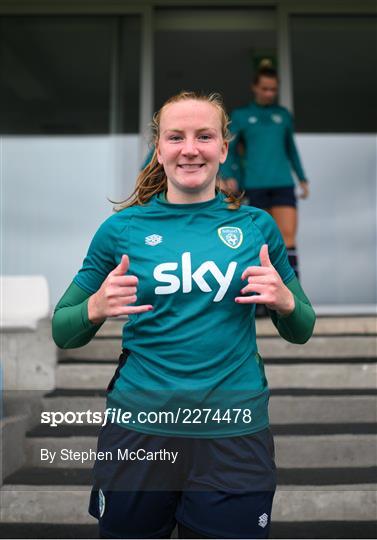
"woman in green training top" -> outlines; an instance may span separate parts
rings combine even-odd
[[[276,221],[286,245],[290,263],[298,278],[298,268],[296,248],[297,216],[297,204],[291,170],[293,169],[299,181],[302,199],[309,195],[308,183],[299,156],[294,139],[292,115],[287,109],[275,103],[278,93],[278,81],[276,71],[269,60],[263,60],[251,86],[255,100],[246,107],[236,109],[232,112],[230,129],[234,137],[230,143],[227,161],[220,170],[221,175],[231,189],[236,193],[240,187],[245,190],[249,204],[268,211]],[[240,156],[240,146],[245,151]]]
[[[129,319],[123,328],[122,351],[117,369],[107,389],[107,408],[119,413],[101,429],[97,451],[114,456],[111,460],[96,459],[89,512],[98,519],[101,538],[168,538],[177,523],[179,538],[268,538],[270,528],[272,502],[276,486],[274,447],[268,416],[269,390],[262,360],[257,350],[254,313],[256,304],[265,304],[280,335],[292,342],[304,344],[312,335],[315,314],[289,263],[281,235],[272,217],[262,210],[241,205],[241,199],[219,190],[218,168],[226,159],[229,139],[228,120],[219,94],[199,95],[192,92],[182,92],[167,101],[153,118],[155,152],[149,165],[139,174],[133,195],[101,224],[94,236],[82,266],[56,307],[53,319],[53,337],[59,348],[81,347],[90,341],[107,318],[128,315]]]

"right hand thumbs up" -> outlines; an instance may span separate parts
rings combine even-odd
[[[129,306],[136,301],[137,297],[136,295],[137,291],[138,277],[131,275],[125,275],[129,268],[129,255],[123,254],[119,265],[110,272],[98,291],[89,298],[88,305],[88,314],[89,320],[95,324],[100,324],[108,317],[113,317],[149,311],[153,309],[152,305]]]

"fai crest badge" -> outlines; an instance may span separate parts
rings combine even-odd
[[[283,119],[281,115],[277,114],[272,114],[271,117],[274,122],[278,124],[281,124],[283,121]]]
[[[105,497],[103,492],[100,488],[98,494],[99,511],[99,515],[101,519],[103,515],[105,510]]]
[[[219,237],[227,246],[231,248],[236,249],[242,244],[243,238],[243,234],[241,229],[237,227],[220,227],[218,230]]]

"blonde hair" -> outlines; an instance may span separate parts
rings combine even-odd
[[[259,64],[258,69],[260,69],[273,68],[273,64],[270,58],[265,58],[261,60]]]
[[[260,62],[256,73],[254,77],[253,82],[256,86],[257,85],[261,77],[263,77],[272,78],[277,80],[278,78],[277,72],[273,65],[273,64],[272,60],[268,58],[263,58]]]
[[[225,109],[221,95],[217,93],[206,94],[189,91],[182,91],[168,99],[154,116],[150,125],[152,133],[152,139],[155,149],[152,157],[150,161],[137,177],[135,189],[131,195],[122,202],[109,201],[117,205],[114,209],[117,213],[125,208],[145,204],[155,195],[167,190],[167,178],[163,166],[158,162],[157,157],[156,147],[160,134],[160,125],[161,115],[163,111],[168,105],[182,101],[191,100],[204,101],[216,107],[220,115],[222,138],[228,142],[232,139],[229,130],[230,121]],[[217,176],[216,181],[215,191],[222,191],[226,196],[225,200],[228,204],[228,209],[235,210],[240,207],[244,192],[238,196],[234,195],[231,191],[220,187],[220,178]]]

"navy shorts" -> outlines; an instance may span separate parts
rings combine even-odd
[[[274,188],[262,189],[248,189],[244,191],[249,205],[263,209],[268,209],[277,206],[290,206],[296,208],[297,202],[294,186]]]
[[[116,459],[96,460],[93,471],[94,480],[89,507],[90,514],[99,520],[100,536],[107,538],[169,538],[177,523],[204,537],[215,538],[268,538],[270,529],[272,502],[276,488],[276,474],[274,440],[269,427],[252,435],[214,439],[161,436],[140,433],[114,424],[107,424],[101,430],[98,441],[97,452],[107,452]]]

